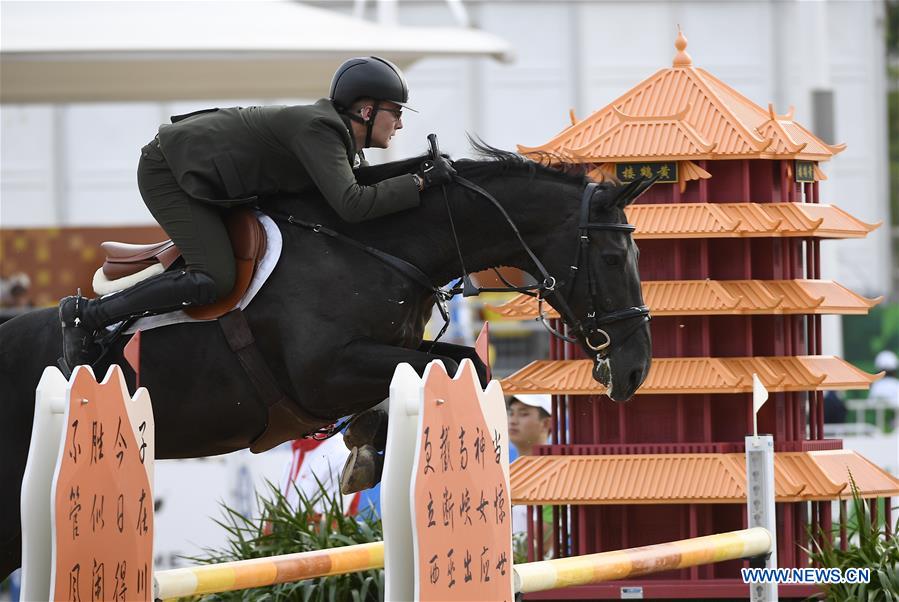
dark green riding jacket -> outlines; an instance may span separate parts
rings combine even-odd
[[[359,156],[349,128],[328,99],[322,99],[311,105],[213,109],[173,118],[173,123],[160,126],[158,137],[161,149],[180,187],[192,197],[225,206],[250,203],[268,195],[289,193],[300,195],[317,189],[343,220],[350,222],[358,222],[419,206],[419,192],[411,175],[397,176],[370,186],[360,186],[352,170]]]

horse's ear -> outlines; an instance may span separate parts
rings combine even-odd
[[[617,187],[611,191],[612,195],[612,199],[610,201],[610,205],[622,208],[628,204],[631,199],[635,198],[635,194],[643,180],[640,178]]]
[[[624,208],[631,204],[651,187],[658,179],[660,175],[656,175],[651,178],[643,178],[634,181],[623,189],[616,199],[616,203],[619,208]]]

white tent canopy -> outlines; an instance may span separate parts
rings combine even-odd
[[[86,1],[22,2],[3,0],[0,4],[0,103],[197,99],[315,97],[326,95],[331,75],[341,61],[351,56],[376,54],[405,67],[423,57],[487,56],[510,61],[510,46],[498,36],[476,30],[451,27],[386,26],[286,0],[234,1]]]

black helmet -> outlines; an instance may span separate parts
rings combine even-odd
[[[357,99],[365,97],[377,100],[385,100],[404,105],[408,100],[408,87],[404,76],[398,67],[386,59],[372,56],[370,57],[358,57],[347,60],[338,68],[333,77],[330,90],[330,99],[342,109],[348,109]]]

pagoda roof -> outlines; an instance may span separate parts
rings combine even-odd
[[[706,357],[654,358],[647,378],[635,394],[704,394],[751,393],[753,389],[753,373],[757,374],[768,391],[773,392],[866,389],[884,374],[870,375],[836,356],[772,356],[768,357],[730,357],[726,358]],[[534,361],[500,381],[506,395],[532,393],[583,395],[604,395],[606,388],[592,378],[593,360],[540,360]]]
[[[510,467],[511,496],[513,504],[548,505],[683,504],[746,503],[745,455],[740,453],[535,456],[520,456]],[[775,501],[780,502],[821,501],[851,498],[850,472],[863,498],[899,496],[899,480],[850,449],[820,451],[775,453]]]
[[[616,159],[638,159],[646,161],[657,160],[690,160],[706,156],[715,148],[716,144],[710,143],[683,118],[687,110],[682,111],[679,115],[668,117],[639,117],[627,115],[612,108],[620,121],[607,132],[576,151],[576,155],[582,157],[593,157],[602,156],[604,161],[612,161]]]
[[[845,149],[845,145],[828,145],[792,119],[792,109],[785,115],[777,115],[772,106],[764,109],[705,70],[694,66],[686,50],[686,38],[680,32],[674,46],[679,49],[671,68],[661,69],[604,107],[566,129],[543,145],[532,147],[519,145],[518,150],[524,155],[546,153],[568,163],[591,163],[660,160],[686,160],[751,158],[756,159],[794,159],[825,161]]]
[[[628,221],[636,227],[634,238],[639,239],[725,238],[754,237],[807,237],[830,238],[861,238],[880,226],[882,222],[870,224],[857,219],[834,205],[786,202],[782,203],[707,203],[639,204],[629,206],[626,210]]]
[[[642,288],[644,300],[654,316],[758,314],[762,315],[783,314],[787,315],[832,314],[865,314],[884,298],[867,299],[833,281],[797,279],[793,280],[703,280],[643,281]],[[538,318],[538,302],[532,297],[521,294],[500,306],[489,307],[504,318],[523,320]],[[559,318],[559,313],[544,303],[544,313],[549,318]]]

